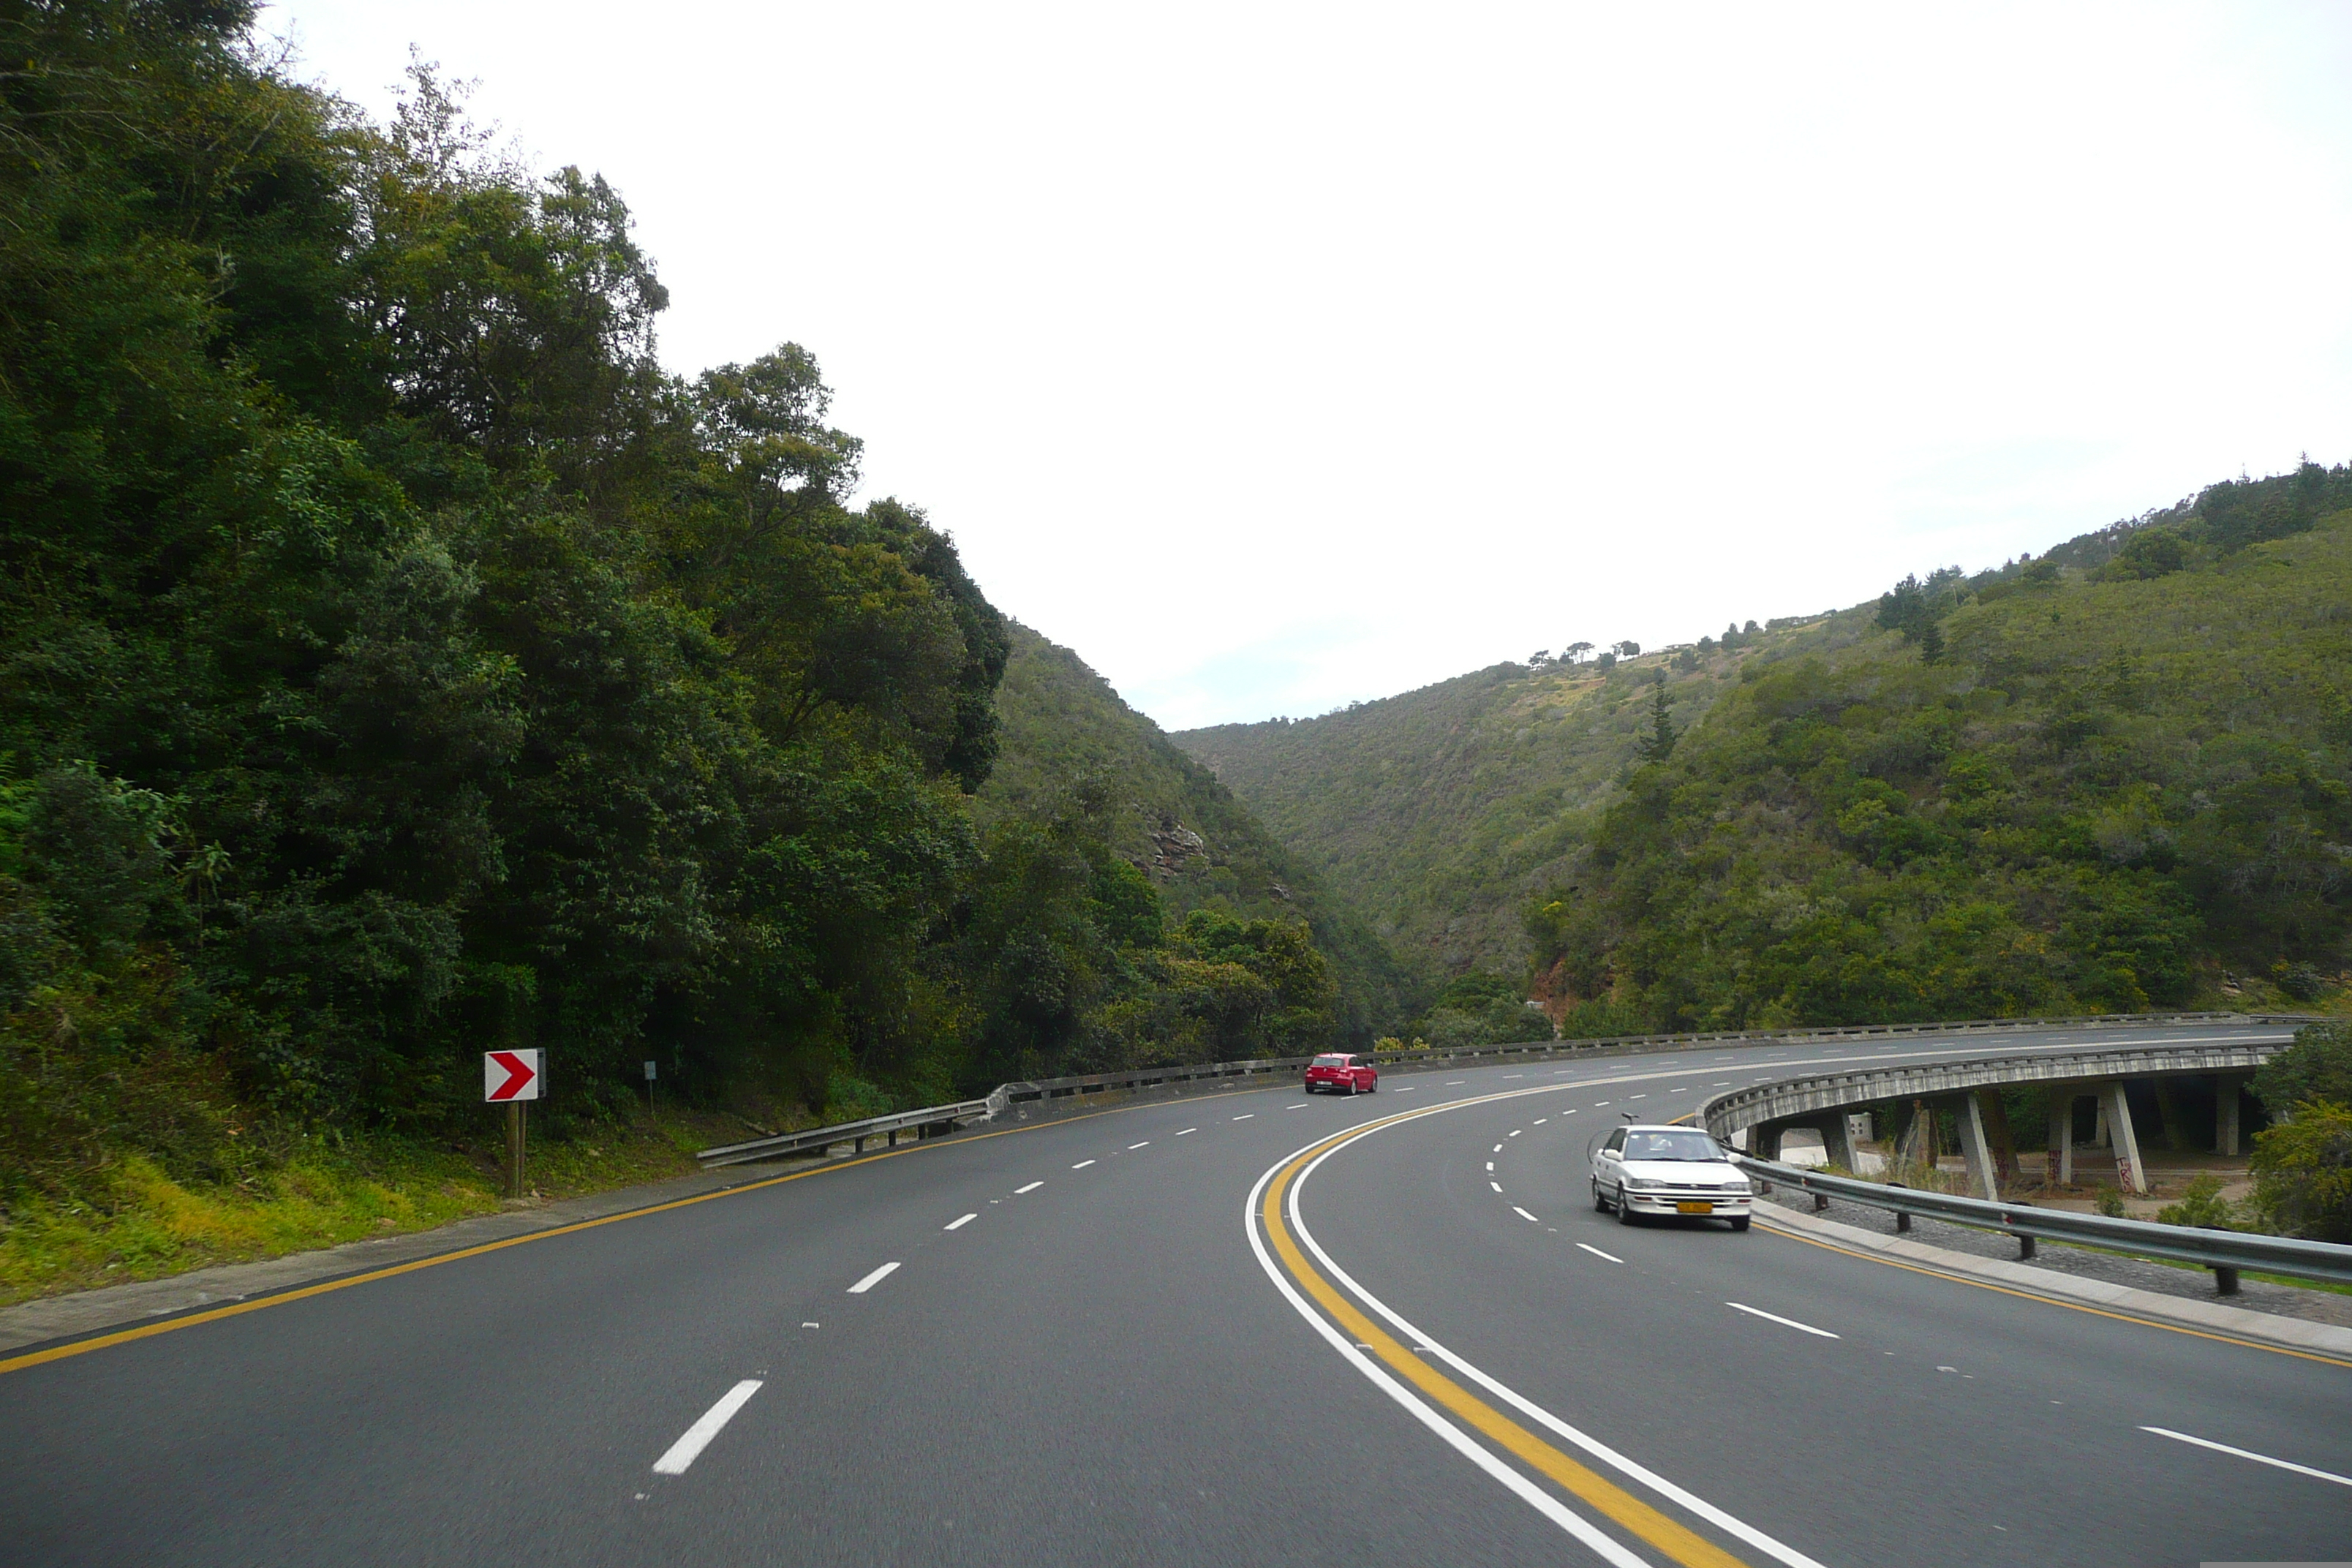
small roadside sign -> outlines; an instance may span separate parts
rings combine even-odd
[[[541,1097],[542,1051],[536,1049],[487,1051],[484,1060],[485,1100],[491,1102],[531,1101]]]
[[[657,1065],[656,1061],[648,1059],[645,1061],[643,1065],[645,1079],[649,1082],[656,1080],[657,1074]]]

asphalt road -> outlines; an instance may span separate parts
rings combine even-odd
[[[1841,1062],[2068,1048],[2128,1037],[2105,1030],[2033,1039],[1770,1047],[1391,1077],[1376,1097],[1308,1100],[1288,1085],[924,1144],[0,1373],[0,1562],[10,1563],[1507,1563],[2142,1564],[2352,1558],[2352,1486],[2182,1440],[2193,1437],[2339,1477],[2352,1476],[2352,1368],[1977,1287],[1769,1234],[1690,1221],[1623,1227],[1590,1206],[1585,1145],[1622,1110],[1677,1115],[1717,1086]]]

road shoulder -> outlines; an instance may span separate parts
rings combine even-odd
[[[2209,1301],[2195,1300],[2068,1275],[1895,1237],[1760,1203],[1755,1210],[1755,1222],[1789,1237],[1820,1242],[1970,1279],[1981,1280],[2068,1305],[2084,1306],[2283,1348],[2352,1358],[2352,1330]]]
[[[461,1219],[432,1229],[373,1238],[263,1260],[211,1267],[169,1277],[27,1300],[0,1310],[0,1353],[251,1298],[325,1279],[424,1258],[585,1220],[602,1218],[772,1177],[782,1167],[773,1164],[701,1173]]]

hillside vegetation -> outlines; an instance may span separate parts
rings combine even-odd
[[[999,764],[1009,628],[922,512],[889,499],[853,506],[861,444],[827,423],[829,396],[813,356],[792,343],[688,379],[661,368],[653,334],[667,297],[611,186],[572,167],[538,174],[496,153],[425,69],[386,125],[288,77],[248,40],[249,5],[100,0],[0,15],[0,1295],[412,1223],[482,1204],[481,1052],[542,1047],[551,1091],[533,1124],[588,1149],[564,1180],[677,1161],[667,1137],[618,1158],[651,1059],[671,1100],[737,1124],[859,1114],[1082,1066],[1321,1046],[1376,1005],[1360,979],[1337,983],[1313,931],[1358,941],[1307,889],[1281,899],[1282,857],[1204,777],[1171,789],[1071,764],[1105,749],[1085,700],[1022,706],[1004,787],[983,810],[972,797]],[[1193,825],[1211,852],[1160,883],[1139,866],[1130,795]]]
[[[2352,928],[2352,472],[2307,467],[2296,475],[2213,487],[2196,501],[2110,534],[2104,562],[2087,570],[2028,562],[1968,582],[1950,573],[1901,584],[1880,604],[1871,636],[1758,660],[1666,757],[1633,768],[1552,891],[1528,910],[1535,970],[1572,1007],[1570,1028],[1713,1027],[2145,1009],[2241,999],[2312,1003],[2341,995]]]
[[[1569,866],[1654,723],[1655,682],[1664,676],[1671,724],[1686,730],[1732,685],[1748,659],[1793,647],[1825,648],[1864,635],[1866,614],[1738,635],[1679,662],[1670,654],[1574,663],[1506,664],[1310,720],[1223,725],[1177,733],[1175,742],[1215,772],[1283,843],[1364,914],[1421,975],[1439,978],[1471,967],[1517,973],[1528,951],[1521,919],[1528,896],[1550,887]]]
[[[1076,792],[1089,792],[1106,800],[1100,828],[1106,848],[1147,873],[1177,922],[1202,909],[1258,921],[1305,922],[1332,968],[1341,1031],[1361,1046],[1402,1024],[1412,1001],[1410,979],[1385,942],[1355,910],[1330,893],[1215,776],[1125,700],[1074,652],[1012,622],[1011,652],[996,703],[1003,726],[1003,748],[994,773],[978,797],[983,821],[1047,818]]]
[[[1573,1034],[2261,1003],[2314,1005],[2343,994],[2352,897],[2352,470],[2305,465],[2292,475],[2213,485],[2194,499],[1969,579],[1949,569],[1900,584],[1876,604],[1641,658],[1507,665],[1311,721],[1216,727],[1176,737],[1414,958],[1454,979],[1433,1025],[1496,1038],[1529,1026],[1505,997],[1531,993]]]

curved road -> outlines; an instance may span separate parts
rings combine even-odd
[[[1307,1100],[1292,1087],[1141,1107],[907,1148],[362,1279],[76,1353],[0,1363],[0,1561],[11,1563],[2152,1563],[2344,1558],[2352,1544],[2352,1365],[2059,1305],[1754,1230],[1616,1224],[1590,1206],[1584,1147],[1621,1110],[1679,1115],[1717,1087],[1832,1065],[2077,1048],[2142,1037],[2106,1029],[2035,1037],[1788,1046],[1390,1077],[1376,1097]],[[2280,1032],[2210,1024],[2164,1037],[2271,1037]]]

